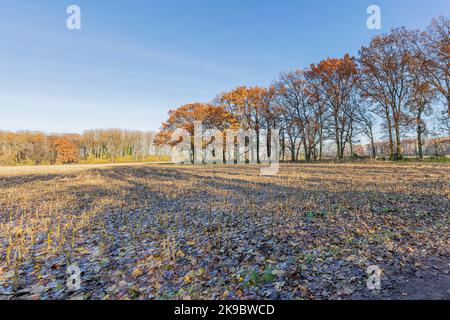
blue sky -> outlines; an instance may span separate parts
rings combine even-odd
[[[306,1],[274,0],[180,0],[176,1],[104,0],[0,0],[0,130],[37,130],[49,132],[79,132],[91,128],[122,128],[144,130],[157,130],[169,111],[188,102],[209,102],[220,92],[241,85],[268,85],[281,72],[303,67],[327,57],[341,56],[346,52],[356,54],[360,46],[368,43],[377,32],[366,29],[366,8],[374,3],[381,7],[383,33],[394,27],[403,25],[414,28],[426,28],[433,16],[450,14],[450,0],[343,0],[339,1],[321,0]],[[66,27],[66,8],[72,4],[80,5],[82,15],[82,30],[69,32]]]

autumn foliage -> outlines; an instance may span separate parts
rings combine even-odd
[[[61,164],[73,163],[77,160],[77,156],[76,153],[77,153],[75,145],[69,140],[63,137],[59,138],[58,138],[54,141],[56,154],[56,163]]]
[[[369,155],[374,158],[378,156],[394,160],[401,160],[405,154],[404,143],[415,137],[416,150],[413,155],[423,158],[425,139],[436,141],[440,137],[450,135],[450,52],[449,48],[450,22],[445,16],[433,20],[427,31],[411,30],[404,28],[393,29],[389,33],[375,36],[370,43],[359,50],[358,56],[344,55],[338,58],[330,57],[303,69],[282,73],[268,88],[241,86],[219,94],[212,104],[188,104],[171,111],[158,136],[158,144],[167,143],[176,128],[186,129],[192,136],[194,121],[202,121],[209,128],[214,127],[224,132],[229,128],[252,129],[256,131],[257,149],[261,148],[260,130],[280,129],[281,160],[322,160],[326,157],[335,159],[354,158]],[[376,131],[386,141],[376,141]],[[443,155],[450,152],[449,146],[444,146]],[[379,151],[380,142],[388,145]]]
[[[163,149],[155,145],[155,134],[151,132],[144,132],[114,129],[89,130],[81,134],[50,135],[39,132],[10,132],[0,131],[0,165],[43,165],[75,163],[97,163],[146,161],[150,162],[168,160]]]

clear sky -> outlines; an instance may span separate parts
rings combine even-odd
[[[367,43],[379,31],[367,30],[366,23],[368,5],[375,4],[381,7],[383,33],[392,27],[403,26],[425,28],[435,15],[450,15],[450,0],[304,0],[145,0],[0,0],[0,130],[39,130],[49,132],[79,132],[91,128],[120,128],[144,130],[156,130],[166,118],[168,110],[190,102],[209,102],[220,92],[241,85],[268,85],[280,72],[305,67],[326,57],[341,56],[346,52],[356,54],[360,46]],[[66,28],[67,7],[72,4],[80,5],[82,30],[70,31]]]

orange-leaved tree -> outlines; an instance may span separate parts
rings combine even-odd
[[[177,109],[169,111],[169,117],[167,121],[163,123],[162,127],[155,140],[158,145],[174,145],[181,141],[171,141],[173,133],[178,129],[185,129],[191,135],[191,162],[194,162],[195,156],[194,133],[194,121],[202,122],[202,130],[213,129],[224,130],[232,125],[235,121],[232,115],[222,106],[218,106],[210,104],[200,103],[193,103],[191,104],[183,105]]]
[[[260,163],[259,154],[260,156],[260,131],[263,127],[265,123],[266,127],[273,119],[270,115],[272,98],[274,97],[274,88],[250,87],[242,86],[236,88],[232,91],[221,94],[218,99],[221,104],[224,105],[226,110],[233,115],[241,129],[252,129],[256,131],[256,154],[257,162]]]
[[[77,152],[75,144],[67,138],[65,137],[57,137],[54,141],[56,156],[56,162],[60,164],[66,164],[75,162],[77,159]]]

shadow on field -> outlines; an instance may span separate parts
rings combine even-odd
[[[140,215],[151,220],[152,225],[160,221],[152,219],[157,215],[188,215],[189,221],[183,225],[178,218],[170,217],[167,225],[159,225],[130,246],[131,230],[123,231],[121,223],[129,220],[114,221],[105,226],[105,233],[121,233],[109,243],[110,256],[118,257],[113,269],[131,269],[138,258],[130,257],[122,261],[122,253],[138,250],[148,253],[144,241],[161,233],[165,235],[169,227],[177,226],[176,233],[181,247],[194,235],[203,243],[196,263],[218,277],[227,275],[220,263],[230,268],[248,264],[257,264],[252,253],[259,252],[267,260],[278,259],[271,268],[278,268],[288,275],[284,280],[286,287],[278,298],[292,298],[301,283],[309,282],[315,298],[338,297],[342,291],[348,299],[385,298],[450,298],[444,282],[450,279],[443,273],[448,267],[442,262],[448,260],[448,234],[450,200],[444,191],[446,181],[437,179],[434,171],[416,172],[417,168],[387,168],[383,174],[394,180],[392,184],[374,181],[380,173],[379,167],[359,167],[337,166],[342,172],[328,165],[303,165],[303,175],[290,176],[298,172],[296,167],[282,169],[279,176],[259,177],[259,166],[225,168],[221,167],[162,167],[148,166],[93,169],[78,173],[27,175],[1,178],[0,189],[1,194],[25,192],[33,193],[23,200],[28,205],[61,199],[69,209],[62,212],[67,216],[97,206],[95,219],[110,219],[117,211],[122,216],[137,216],[129,223],[137,223]],[[383,285],[385,289],[381,295],[374,295],[365,288],[365,266],[378,264],[384,271]],[[402,186],[395,179],[409,170],[416,180]],[[230,235],[223,251],[213,247],[220,230],[220,241]],[[353,292],[346,287],[351,278],[355,278]],[[217,257],[207,256],[207,247],[212,247]],[[214,220],[224,224],[222,229],[217,229]],[[367,181],[358,181],[365,172]],[[434,178],[424,183],[432,174]],[[433,265],[439,265],[439,269],[433,269]]]

